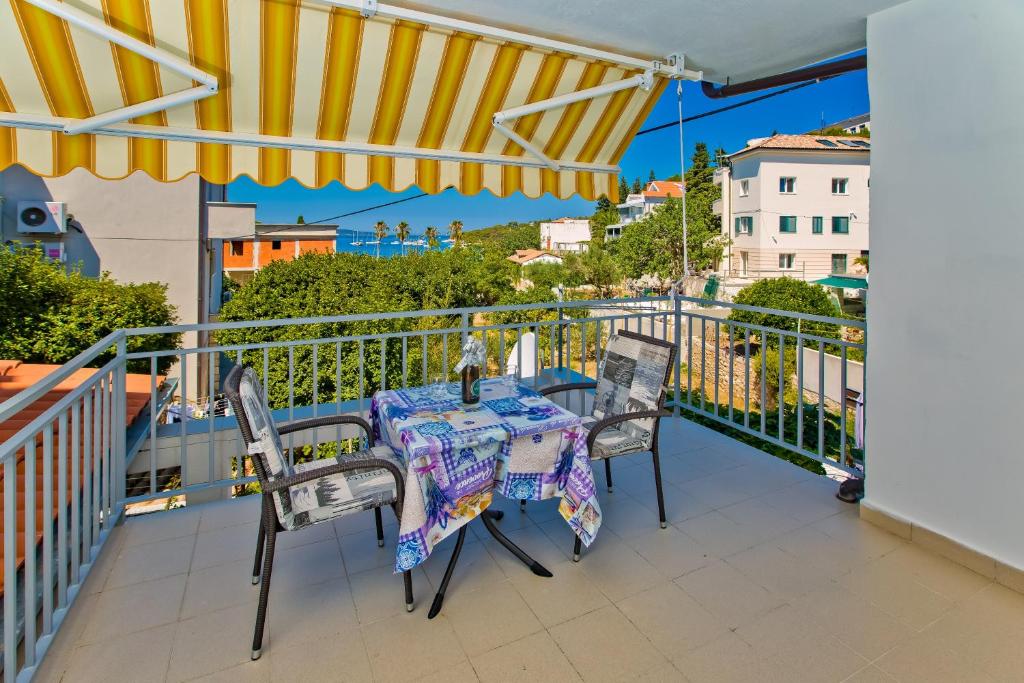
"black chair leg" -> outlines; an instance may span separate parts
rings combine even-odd
[[[663,529],[667,527],[667,524],[660,467],[658,448],[656,443],[652,449],[653,466],[654,470],[657,498],[659,510],[659,515],[660,527]]]
[[[613,491],[613,485],[611,467],[611,462],[610,458],[605,458],[604,463],[606,476],[607,490],[611,494]]]
[[[261,573],[260,569],[263,559],[264,544],[266,535],[263,518],[261,516],[258,533],[257,547],[253,567],[252,584],[255,585],[259,583]]]
[[[580,560],[582,549],[582,542],[580,537],[576,536],[574,543],[573,554],[573,562],[579,562]]]
[[[414,606],[411,571],[405,571],[403,574],[405,593],[406,608],[407,612],[413,612]]]
[[[434,619],[440,611],[442,607],[446,591],[453,573],[464,543],[467,528],[465,525],[459,529],[455,546],[451,557],[428,614],[428,619]]]
[[[374,511],[376,527],[377,541],[378,547],[384,547],[384,537],[382,515],[381,510],[378,506]]]
[[[264,524],[267,528],[266,535],[266,544],[261,581],[261,586],[251,656],[252,661],[259,659],[262,653],[262,643],[268,605],[269,592],[270,588],[277,530],[272,521],[267,519],[267,510],[264,506]],[[276,515],[271,507],[271,515]]]

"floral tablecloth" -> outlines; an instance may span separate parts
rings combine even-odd
[[[390,446],[407,465],[406,490],[394,571],[407,571],[424,561],[436,544],[459,529],[488,507],[495,491],[511,499],[538,500],[561,497],[559,511],[586,546],[591,543],[599,527],[601,518],[586,441],[586,432],[577,416],[525,386],[494,378],[481,381],[481,402],[471,406],[462,404],[458,384],[377,392],[373,399],[370,412],[376,441]]]

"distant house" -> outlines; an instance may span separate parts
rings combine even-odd
[[[507,259],[521,266],[526,266],[547,263],[562,264],[563,260],[560,256],[548,252],[535,249],[526,249],[524,250],[518,250]]]
[[[625,226],[651,213],[656,207],[661,205],[670,197],[681,197],[683,192],[683,185],[680,181],[654,180],[649,182],[640,194],[630,194],[623,203],[617,205],[620,218],[620,222],[606,227],[606,239],[611,240],[620,237]]]
[[[316,225],[294,224],[255,224],[255,234],[224,240],[223,255],[223,270],[233,279],[243,283],[251,279],[256,271],[274,261],[281,260],[293,260],[305,253],[332,253],[336,252],[337,225],[320,224]]]
[[[723,268],[728,275],[754,278],[788,276],[811,280],[858,272],[857,259],[868,254],[870,140],[862,137],[809,135],[774,135],[749,141],[746,147],[728,156],[726,164],[715,170],[715,183],[722,186],[722,196],[712,207],[722,218],[722,231],[730,240]]]
[[[581,253],[587,250],[591,237],[589,219],[562,218],[554,221],[540,223],[540,249],[558,252],[568,252]]]
[[[864,114],[849,118],[832,124],[829,128],[840,128],[845,132],[849,134],[857,134],[866,131],[870,131],[870,113]]]

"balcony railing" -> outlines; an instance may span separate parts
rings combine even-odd
[[[256,368],[279,421],[337,413],[365,413],[375,390],[457,379],[450,372],[468,335],[477,336],[489,350],[485,375],[505,374],[513,364],[523,381],[534,386],[597,377],[609,335],[626,328],[672,342],[679,351],[669,389],[670,405],[676,412],[808,465],[851,474],[862,472],[863,451],[856,448],[854,397],[863,402],[865,331],[864,322],[680,297],[638,298],[191,325],[118,331],[90,348],[49,377],[0,405],[0,419],[25,425],[2,446],[4,527],[3,661],[5,681],[27,678],[39,663],[107,536],[128,506],[226,497],[255,481],[244,469],[244,450],[232,416],[217,414],[218,381],[232,364],[245,363]],[[95,365],[113,351],[113,357],[49,408],[35,415],[31,404],[77,370]],[[150,405],[129,425],[125,395],[127,373],[149,374]],[[191,347],[128,352],[137,338],[193,331],[201,342]],[[182,419],[168,424],[160,398],[169,386],[160,374],[169,366],[176,368]],[[771,327],[728,318],[734,310],[768,316]],[[310,456],[293,440],[285,444],[292,459]],[[583,411],[591,394],[583,391],[569,407]],[[357,435],[339,429],[332,435],[338,446]],[[186,406],[202,407],[202,417]]]

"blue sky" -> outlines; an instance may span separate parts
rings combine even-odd
[[[712,151],[720,145],[730,152],[741,148],[747,139],[773,133],[801,133],[819,126],[823,118],[826,124],[869,111],[865,70],[838,77],[758,103],[689,123],[684,126],[687,164],[697,141],[704,141]],[[442,193],[337,221],[344,228],[368,231],[380,219],[391,225],[405,219],[418,234],[428,225],[447,226],[452,219],[460,219],[468,230],[514,220],[524,221],[591,214],[594,204],[577,197],[562,201],[549,195],[533,200],[520,195],[500,199],[485,191],[473,196],[463,196],[451,189]],[[263,187],[244,177],[229,185],[229,200],[258,203],[257,218],[264,222],[292,222],[301,214],[307,222],[419,194],[415,187],[401,193],[390,193],[377,186],[354,192],[336,183],[317,190],[306,189],[292,180],[275,187]],[[636,138],[620,163],[626,178],[642,177],[645,181],[652,168],[659,178],[679,172],[678,129],[673,127]],[[683,97],[684,117],[755,96],[743,95],[719,101],[704,97],[698,83],[685,82]],[[648,127],[677,119],[677,102],[675,85],[669,85],[644,127]]]

